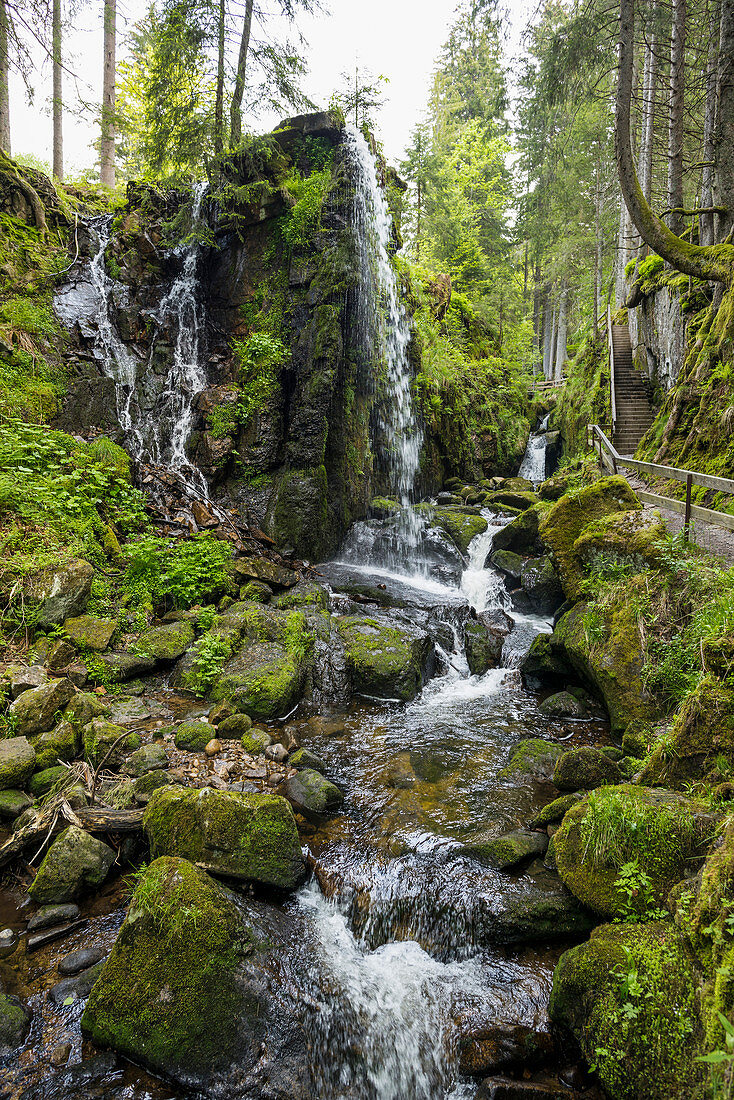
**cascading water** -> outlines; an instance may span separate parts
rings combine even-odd
[[[125,435],[126,446],[135,459],[164,467],[176,475],[186,495],[193,499],[206,499],[208,495],[207,481],[186,455],[186,446],[193,423],[195,397],[206,387],[206,377],[202,362],[201,334],[203,329],[199,270],[202,247],[195,241],[181,245],[172,253],[181,263],[180,272],[148,319],[156,326],[148,361],[138,358],[120,338],[115,321],[117,310],[126,304],[128,290],[108,273],[105,261],[105,253],[111,237],[112,218],[106,217],[96,222],[98,248],[90,266],[91,279],[98,299],[96,349],[105,371],[115,381],[118,419]],[[200,224],[207,184],[199,181],[193,189],[192,225],[195,230]],[[156,369],[157,350],[172,337],[172,351],[164,373],[160,376]],[[143,381],[153,393],[146,398],[142,392]]]
[[[353,126],[347,126],[345,134],[348,161],[354,175],[354,199],[352,215],[361,277],[356,314],[356,337],[383,375],[380,429],[385,441],[384,457],[391,488],[401,506],[395,517],[395,531],[392,547],[385,555],[393,567],[406,564],[416,554],[422,525],[412,507],[423,436],[415,415],[411,390],[412,375],[407,354],[410,330],[400,299],[397,278],[390,257],[393,244],[393,223],[383,188],[379,182],[375,160],[362,133]]]
[[[532,481],[536,485],[546,479],[546,459],[547,429],[549,421],[549,414],[541,422],[538,432],[531,434],[526,449],[518,474],[519,477]]]

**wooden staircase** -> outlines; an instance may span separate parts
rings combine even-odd
[[[639,371],[634,368],[628,325],[615,325],[610,323],[612,347],[613,392],[616,415],[612,442],[618,453],[633,456],[639,443],[653,422],[656,412],[649,399],[649,383]]]

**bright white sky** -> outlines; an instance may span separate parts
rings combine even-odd
[[[455,0],[324,0],[329,13],[298,20],[308,44],[309,73],[303,88],[314,102],[325,107],[334,89],[338,86],[340,73],[353,67],[356,58],[373,73],[389,77],[386,103],[380,117],[379,129],[389,160],[399,160],[411,131],[425,109],[434,62],[445,39],[455,11]],[[11,86],[11,118],[13,153],[32,153],[47,162],[51,160],[50,65],[45,61],[34,75],[35,103],[29,107],[22,82],[16,77]],[[67,67],[79,74],[78,93],[91,104],[100,101],[102,56],[101,43],[102,1],[94,0],[78,10],[74,33],[68,36]],[[95,161],[92,143],[97,132],[88,119],[66,114],[64,135],[66,174],[70,177]],[[147,0],[118,0],[118,58],[124,53],[126,32],[147,8]],[[527,0],[506,0],[505,7],[510,9],[510,50],[515,51],[521,30],[537,6]],[[280,120],[273,115],[254,122],[253,129],[265,131]],[[77,97],[72,78],[65,77],[65,99],[70,105]]]

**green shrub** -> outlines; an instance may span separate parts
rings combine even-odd
[[[125,582],[143,584],[155,599],[169,598],[176,607],[182,608],[204,601],[205,597],[225,587],[227,580],[227,565],[231,557],[231,549],[228,543],[218,540],[209,534],[202,534],[180,541],[167,539],[157,535],[148,535],[128,542],[124,549],[124,557],[127,564]]]

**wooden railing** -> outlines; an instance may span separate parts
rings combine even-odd
[[[693,484],[734,496],[734,480],[722,478],[693,471],[656,464],[620,455],[600,426],[595,424],[589,426],[590,437],[588,442],[593,449],[598,450],[600,465],[615,474],[621,469],[629,469],[660,478],[682,482],[686,487],[686,502],[645,491],[634,490],[641,502],[657,505],[684,515],[684,529],[686,540],[690,537],[691,519],[734,530],[734,516],[693,504],[691,498]]]
[[[561,387],[565,384],[565,379],[555,380],[556,379],[546,380],[540,376],[536,376],[533,380],[531,387],[532,391],[544,390]]]
[[[610,360],[610,376],[611,398],[611,415],[612,419],[611,432],[613,439],[615,434],[617,417],[615,379],[615,370],[611,305],[609,304],[607,308],[607,326]]]

